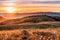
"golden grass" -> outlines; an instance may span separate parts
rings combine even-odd
[[[32,32],[48,32],[56,35],[56,39],[59,40],[60,40],[59,36],[60,38],[60,34],[59,30],[60,32],[59,28],[55,29],[50,28],[46,29],[23,29],[11,30],[6,30],[0,31],[0,40],[23,40],[20,38],[24,36],[22,32],[24,30],[25,30],[30,34],[26,36],[28,36],[28,38],[32,37],[34,38],[36,36],[32,34],[34,33]],[[34,39],[30,39],[33,40],[34,40]],[[31,37],[29,37],[29,36],[30,36]],[[37,40],[37,39],[36,38],[36,40]]]

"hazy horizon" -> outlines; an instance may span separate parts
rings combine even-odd
[[[56,12],[47,13],[43,12],[44,13],[35,12],[33,13],[11,13],[13,14],[5,13],[0,13],[0,16],[8,19],[19,18],[21,18],[26,16],[37,15],[45,15],[52,16],[56,16],[60,17],[60,12],[58,13],[59,12],[54,13]]]

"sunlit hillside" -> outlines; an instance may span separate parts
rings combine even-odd
[[[19,29],[17,30],[5,30],[7,31],[3,30],[5,31],[0,31],[0,37],[1,35],[0,39],[3,40],[59,40],[59,34],[58,36],[59,32],[58,29]],[[54,30],[55,30],[55,31],[54,32]]]
[[[45,22],[49,22],[60,21],[58,16],[57,18],[53,16],[52,18],[52,16],[44,15],[31,15],[33,16],[29,16],[21,18],[12,19],[4,21],[1,23],[0,24],[5,25],[11,25],[16,24],[29,23],[34,23]]]
[[[0,23],[7,20],[5,17],[0,16]]]

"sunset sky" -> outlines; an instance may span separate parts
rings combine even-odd
[[[13,12],[11,13],[16,12],[60,12],[60,0],[0,0],[0,13],[4,13],[2,12],[6,13],[10,13]]]

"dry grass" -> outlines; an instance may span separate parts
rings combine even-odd
[[[60,30],[59,29],[57,30],[57,29],[51,29],[51,28],[48,28],[48,29],[18,29],[18,30],[3,30],[3,31],[0,31],[0,40],[59,40],[59,32]],[[35,35],[39,33],[43,32],[47,35],[44,36],[44,34],[42,33],[43,35],[40,35],[40,36],[39,35]],[[24,32],[23,31],[26,31],[27,32],[27,34],[24,34]],[[58,31],[59,30],[59,31]],[[27,38],[26,38],[27,37]],[[42,39],[43,38],[43,39]]]

